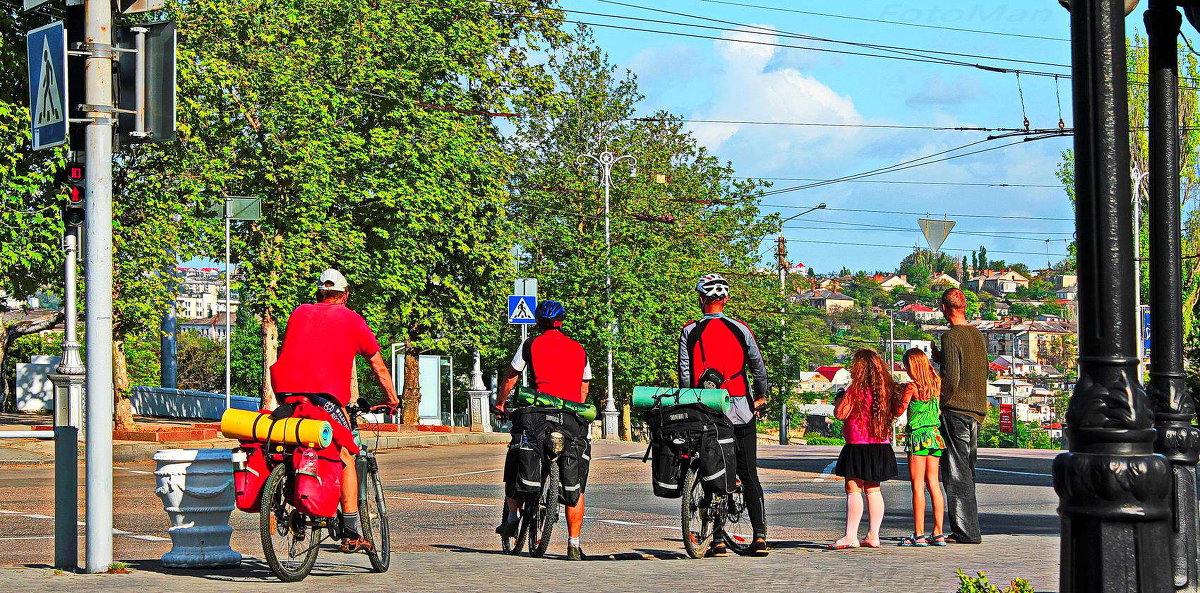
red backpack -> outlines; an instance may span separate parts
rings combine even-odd
[[[298,509],[307,514],[318,517],[332,517],[336,515],[341,495],[341,479],[344,466],[337,444],[333,444],[321,449],[297,446],[293,453],[293,466],[296,471],[293,503]]]
[[[740,331],[736,329],[731,321],[721,317],[698,320],[695,328],[689,333],[687,345],[691,361],[691,386],[698,386],[707,370],[715,370],[725,380],[718,388],[725,389],[734,397],[749,395],[749,384],[745,372],[747,345]]]

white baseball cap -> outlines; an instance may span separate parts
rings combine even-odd
[[[346,291],[348,287],[348,282],[342,273],[335,269],[331,268],[324,271],[321,275],[318,284],[318,288],[321,289],[342,292]]]

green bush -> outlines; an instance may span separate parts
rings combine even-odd
[[[808,445],[845,445],[844,439],[840,437],[832,437],[815,436],[811,437],[804,437]]]
[[[976,577],[965,574],[962,570],[957,570],[956,574],[960,583],[956,593],[1036,593],[1033,587],[1026,579],[1014,578],[1006,589],[1000,589],[989,582],[983,571],[978,572]]]

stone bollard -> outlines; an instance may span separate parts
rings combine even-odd
[[[157,484],[155,491],[162,501],[172,523],[168,531],[172,541],[172,549],[161,558],[163,566],[175,568],[234,567],[240,565],[241,555],[229,546],[233,529],[229,524],[230,515],[236,506],[230,449],[172,449],[158,451],[152,458],[158,463],[155,473]]]

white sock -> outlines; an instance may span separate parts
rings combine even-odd
[[[578,537],[569,537],[568,540],[569,545],[574,546],[579,546],[580,544],[580,538]]]
[[[869,520],[869,530],[868,537],[878,538],[885,511],[884,499],[881,492],[876,491],[867,493],[867,504]]]
[[[861,493],[847,493],[847,515],[845,535],[845,540],[858,541],[858,531],[863,512],[864,505]]]

